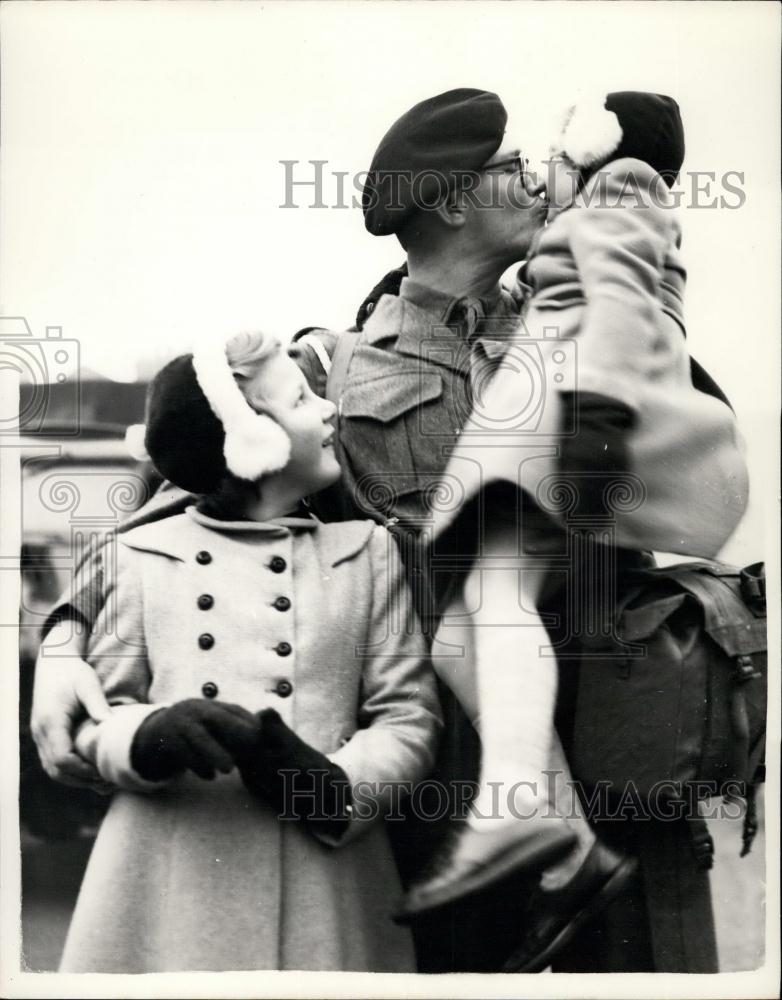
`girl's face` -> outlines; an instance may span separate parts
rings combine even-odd
[[[281,347],[270,357],[263,361],[254,376],[239,380],[242,391],[253,408],[270,416],[285,430],[291,440],[291,455],[288,463],[279,475],[302,497],[315,493],[336,481],[342,472],[335,456],[333,440],[335,431],[333,420],[336,410],[334,404],[314,394],[300,369]]]
[[[571,205],[575,199],[578,189],[579,171],[568,159],[561,154],[555,154],[548,160],[548,178],[547,187],[549,202],[548,222],[549,222],[560,212]]]

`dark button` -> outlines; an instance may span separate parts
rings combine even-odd
[[[211,563],[212,557],[210,553],[206,549],[198,552],[196,556],[196,560],[199,564],[204,565]]]
[[[198,643],[201,649],[206,650],[210,649],[214,646],[215,642],[214,636],[208,633],[202,633],[198,639]]]
[[[291,606],[291,602],[290,599],[284,596],[280,596],[274,601],[273,606],[278,610],[282,612],[289,610]]]
[[[208,594],[203,594],[198,597],[197,602],[198,608],[202,610],[210,610],[214,605],[214,599],[212,595]]]
[[[207,682],[203,684],[201,691],[205,698],[214,699],[218,693],[218,688],[216,684],[212,682]]]
[[[289,697],[293,690],[293,686],[288,680],[280,680],[276,686],[276,692],[279,697],[284,698]]]
[[[287,567],[285,559],[279,556],[274,556],[269,563],[269,567],[274,573],[283,573]]]
[[[275,650],[279,656],[284,657],[289,655],[292,651],[292,647],[289,642],[284,641],[280,641],[275,648]]]

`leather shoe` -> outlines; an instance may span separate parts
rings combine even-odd
[[[439,863],[438,868],[431,877],[413,886],[393,918],[398,923],[405,923],[470,896],[481,894],[509,876],[522,873],[527,877],[538,874],[571,851],[577,839],[561,819],[535,817],[483,828],[467,824],[457,837],[449,854]]]
[[[568,943],[591,920],[616,897],[637,868],[637,859],[616,852],[597,840],[575,875],[559,890],[547,891],[537,888],[530,900],[529,911],[532,923],[522,944],[505,963],[502,971],[506,973],[530,973],[541,972],[550,965],[555,954]]]

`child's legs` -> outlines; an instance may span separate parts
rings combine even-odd
[[[492,798],[499,794],[500,811],[508,819],[515,813],[528,814],[546,800],[545,774],[549,760],[557,686],[557,666],[555,658],[540,655],[541,647],[547,648],[550,641],[525,587],[522,594],[518,568],[488,568],[488,559],[477,563],[466,584],[466,604],[471,608],[475,651],[475,684],[481,723],[480,727],[482,747],[481,787],[475,811],[483,816],[497,810],[491,808]]]
[[[479,793],[475,813],[490,817],[499,807],[502,818],[531,809],[543,809],[547,798],[551,812],[566,819],[579,841],[575,859],[568,858],[567,865],[581,861],[595,840],[572,786],[569,767],[553,723],[557,686],[557,669],[554,657],[540,655],[549,645],[548,635],[532,605],[530,593],[539,583],[529,572],[521,599],[518,570],[489,568],[479,562],[466,585],[467,601],[461,593],[451,604],[438,630],[433,649],[435,669],[457,698],[481,736],[482,756]],[[561,868],[552,870],[554,883]],[[467,613],[468,602],[474,613]]]
[[[434,671],[453,693],[475,729],[480,732],[479,711],[475,658],[474,628],[471,616],[467,612],[463,593],[461,589],[449,605],[441,620],[434,638],[431,653]]]
[[[577,839],[576,847],[566,858],[543,873],[542,884],[544,889],[553,890],[562,886],[577,870],[594,844],[596,839],[574,787],[569,765],[556,729],[552,727],[552,739],[549,753],[547,798],[552,813],[564,819]]]

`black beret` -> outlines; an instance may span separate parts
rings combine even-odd
[[[218,487],[226,472],[226,463],[223,453],[225,434],[222,423],[215,415],[196,378],[192,353],[178,357],[169,363],[153,378],[147,393],[145,446],[153,464],[161,476],[183,489],[196,494],[210,493]]]
[[[377,148],[363,189],[362,205],[366,229],[375,236],[395,233],[416,207],[432,207],[447,190],[455,175],[461,172],[479,170],[501,146],[508,114],[496,93],[464,88],[449,91],[419,103],[403,115],[388,131]]]

